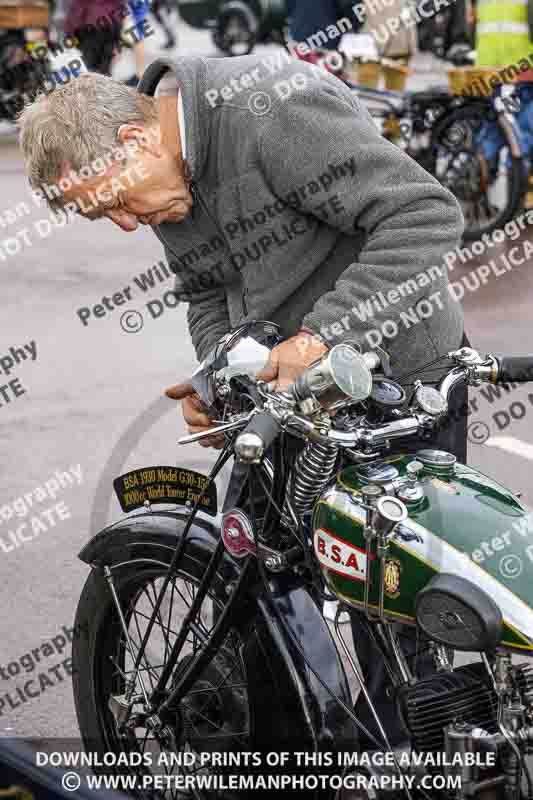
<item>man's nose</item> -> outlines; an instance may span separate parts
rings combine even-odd
[[[107,217],[123,230],[127,232],[132,232],[137,230],[138,226],[138,219],[132,214],[119,210],[112,209],[112,210],[107,211]]]

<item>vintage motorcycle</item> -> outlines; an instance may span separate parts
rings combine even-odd
[[[31,58],[27,50],[27,44],[23,29],[15,30],[0,30],[0,120],[14,123],[24,104],[24,99],[32,99],[49,76],[49,65],[45,60]]]
[[[45,59],[32,58],[29,51],[29,43],[26,35],[28,30],[39,30],[44,31],[49,28],[51,12],[54,4],[31,0],[31,2],[11,2],[3,4],[0,11],[0,120],[14,123],[26,100],[31,100],[48,76],[49,66]]]
[[[348,341],[332,347],[284,393],[254,379],[280,335],[272,323],[247,323],[222,339],[193,378],[193,385],[218,419],[213,430],[224,434],[226,443],[208,477],[184,468],[160,467],[135,470],[116,479],[115,488],[123,510],[134,512],[96,535],[79,555],[92,568],[79,602],[73,648],[75,704],[84,745],[104,771],[133,776],[136,797],[242,798],[232,778],[260,781],[254,788],[292,786],[274,782],[300,775],[297,796],[346,800],[378,798],[468,798],[520,800],[533,798],[533,786],[526,758],[533,750],[533,664],[523,658],[533,653],[533,545],[527,545],[532,515],[512,492],[429,443],[446,422],[451,394],[458,386],[533,381],[533,358],[484,357],[466,346],[431,363],[441,372],[436,386],[403,375],[393,380],[388,355],[378,348],[365,354]],[[403,748],[392,747],[338,616],[346,609],[358,614],[387,667],[395,702],[410,739]],[[218,511],[215,478],[231,456],[242,475],[241,489]],[[417,630],[417,642],[432,658],[432,672],[421,677],[401,646],[401,630]],[[362,691],[381,735],[373,737],[354,713],[353,687]],[[325,599],[340,601],[334,635],[321,613]],[[386,766],[360,752],[359,733],[373,740],[372,752],[388,755]],[[474,662],[454,667],[454,652],[472,653]],[[491,539],[499,557],[486,560],[480,547]],[[427,444],[410,455],[404,449],[414,440]],[[156,510],[158,502],[182,506],[181,510]],[[209,434],[199,433],[180,440],[189,443]]]
[[[180,15],[187,24],[195,28],[211,30],[214,45],[226,56],[240,56],[250,54],[257,44],[273,42],[283,44],[287,22],[287,7],[286,0],[186,0],[181,0],[178,5]]]

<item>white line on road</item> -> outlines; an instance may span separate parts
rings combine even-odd
[[[513,437],[500,436],[490,437],[485,444],[490,447],[494,447],[533,461],[533,445]]]

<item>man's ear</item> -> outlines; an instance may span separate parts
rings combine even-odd
[[[117,134],[120,145],[132,154],[136,152],[143,151],[149,153],[155,157],[161,157],[162,153],[161,140],[159,133],[153,130],[134,123],[120,125]]]

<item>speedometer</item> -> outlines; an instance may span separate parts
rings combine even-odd
[[[357,402],[368,398],[372,390],[372,376],[362,356],[352,346],[345,344],[339,344],[330,351],[329,362],[331,377],[338,388],[348,397]]]
[[[322,408],[330,409],[338,403],[349,401],[356,402],[364,400],[369,397],[372,389],[372,375],[363,356],[353,347],[348,344],[342,343],[335,346],[316,362],[306,369],[294,385],[294,396],[302,403],[311,400],[312,403],[318,403]]]

